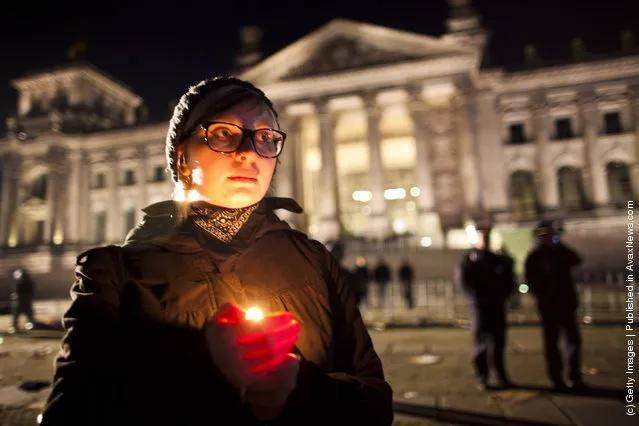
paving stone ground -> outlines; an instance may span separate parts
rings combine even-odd
[[[558,394],[552,391],[546,377],[541,344],[541,329],[537,327],[512,327],[509,331],[509,342],[507,354],[507,368],[513,381],[518,385],[517,389],[482,392],[475,387],[470,362],[470,331],[461,329],[416,329],[371,331],[376,347],[384,364],[387,377],[393,387],[396,401],[429,407],[426,413],[436,420],[448,420],[456,424],[517,424],[536,423],[558,425],[622,425],[639,424],[635,418],[626,415],[623,403],[627,354],[623,326],[582,328],[584,378],[591,388],[587,395]],[[423,358],[429,359],[435,363],[417,365],[412,363]],[[417,357],[420,352],[429,357]]]
[[[480,392],[474,385],[470,363],[470,330],[456,328],[390,329],[371,332],[375,346],[384,364],[386,376],[393,387],[397,410],[395,425],[427,425],[438,426],[454,424],[561,425],[610,425],[621,426],[639,424],[635,418],[625,415],[623,388],[626,382],[625,370],[627,354],[623,325],[600,327],[583,327],[582,334],[584,343],[583,360],[586,382],[594,389],[587,395],[556,394],[550,390],[543,363],[540,327],[512,327],[509,331],[507,366],[513,381],[520,387],[510,390]],[[24,391],[20,385],[51,381],[53,359],[58,349],[61,333],[53,331],[36,331],[28,334],[13,336],[0,334],[0,424],[8,426],[33,425],[49,389],[45,388],[38,391]],[[3,324],[8,322],[6,318],[0,318],[0,333],[4,331]]]

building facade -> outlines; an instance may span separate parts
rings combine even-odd
[[[560,66],[535,67],[515,72],[481,67],[487,35],[467,0],[452,0],[447,33],[438,38],[337,19],[242,72],[242,76],[263,89],[281,111],[280,125],[289,134],[274,183],[276,195],[294,197],[304,206],[304,214],[284,217],[319,240],[376,241],[399,239],[422,253],[469,247],[473,224],[489,219],[498,229],[497,243],[514,247],[520,261],[530,245],[530,229],[540,217],[561,220],[568,231],[567,238],[586,254],[588,269],[616,268],[624,264],[629,204],[636,200],[639,187],[639,56],[626,55],[602,60],[583,60]],[[51,293],[67,288],[78,251],[97,244],[119,243],[140,218],[143,206],[170,198],[173,186],[165,170],[164,141],[168,124],[146,124],[142,100],[129,88],[87,64],[79,64],[27,76],[12,82],[19,93],[18,115],[8,120],[8,134],[0,143],[2,179],[0,213],[0,277],[7,280],[14,267],[24,266],[50,284]]]

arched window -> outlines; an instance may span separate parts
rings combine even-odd
[[[608,163],[606,166],[607,179],[610,204],[620,208],[625,207],[628,200],[633,200],[633,190],[631,182],[629,166],[621,162],[614,161]]]
[[[538,211],[538,205],[533,172],[525,171],[516,171],[510,175],[510,192],[512,207],[512,211],[516,218],[521,219],[532,219],[536,218]]]
[[[582,175],[579,168],[564,166],[558,170],[558,179],[560,202],[560,206],[567,211],[578,211],[585,210],[587,206]]]

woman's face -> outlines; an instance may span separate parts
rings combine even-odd
[[[187,164],[191,171],[195,188],[203,198],[215,205],[228,208],[243,208],[259,202],[265,195],[270,185],[276,163],[276,158],[263,158],[256,153],[250,141],[245,140],[236,152],[225,154],[212,151],[207,145],[204,139],[204,130],[202,128],[185,143],[184,153]],[[261,103],[255,102],[246,102],[236,106],[225,112],[212,116],[205,116],[201,122],[214,121],[220,121],[233,124],[248,129],[269,128],[278,129],[275,117],[270,109]]]

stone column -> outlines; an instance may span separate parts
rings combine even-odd
[[[51,145],[47,157],[47,161],[49,168],[47,187],[47,203],[48,213],[45,222],[44,243],[58,245],[63,243],[65,239],[66,206],[68,202],[67,196],[69,184],[67,180],[69,170],[69,166],[67,162],[67,150],[58,145]]]
[[[82,153],[79,151],[72,151],[68,153],[68,163],[70,168],[67,192],[68,190],[66,212],[65,241],[68,243],[76,243],[80,240],[81,228],[81,211],[82,201],[80,193],[82,166]]]
[[[9,236],[9,241],[14,246],[31,242],[27,240],[27,233],[25,215],[22,214],[21,210],[22,206],[26,199],[28,191],[27,185],[26,187],[21,175],[16,182],[16,201],[13,219],[13,224],[12,224]]]
[[[480,202],[484,211],[507,210],[509,204],[508,189],[508,178],[506,169],[503,165],[505,161],[503,142],[501,134],[501,120],[498,114],[496,102],[496,94],[491,90],[479,90],[475,94],[473,113],[477,148],[476,154],[480,167],[480,191],[481,195]]]
[[[469,89],[460,91],[454,101],[455,115],[455,127],[457,131],[457,137],[459,144],[459,149],[458,153],[460,172],[462,180],[462,187],[467,216],[472,217],[479,213],[480,207],[479,199],[480,195],[480,191],[477,160],[475,157],[475,149],[470,120],[471,116],[470,106],[467,98],[471,95]]]
[[[44,233],[43,238],[43,243],[47,244],[52,243],[54,228],[57,218],[56,208],[58,204],[57,196],[58,182],[58,174],[55,162],[51,162],[49,165],[49,171],[47,177],[46,197],[47,205],[47,215],[45,221]]]
[[[2,196],[0,204],[0,247],[10,246],[9,242],[13,234],[13,239],[17,241],[17,232],[15,219],[16,219],[18,208],[18,190],[20,179],[20,163],[18,155],[12,152],[7,152],[1,159],[2,179],[0,189]]]
[[[52,168],[52,173],[55,177],[54,199],[52,206],[53,215],[51,219],[51,238],[48,242],[58,245],[63,243],[67,238],[66,229],[69,225],[66,225],[67,207],[69,203],[68,192],[71,183],[69,180],[69,172],[68,168],[64,163],[66,157],[61,155],[57,157],[60,158]]]
[[[594,203],[595,207],[606,207],[609,203],[609,196],[605,165],[601,160],[601,153],[598,147],[597,141],[598,137],[598,113],[596,105],[594,101],[594,96],[585,96],[581,103],[581,112],[584,129],[583,143],[585,166],[582,171],[582,176],[588,200]]]
[[[340,216],[335,143],[334,137],[337,115],[329,110],[327,103],[324,101],[316,103],[320,129],[320,139],[321,161],[322,165],[321,176],[320,190],[323,195],[319,208],[320,217],[319,221],[318,238],[323,241],[340,238],[342,229]]]
[[[420,194],[416,200],[418,211],[418,226],[421,236],[431,238],[432,242],[432,247],[441,247],[445,244],[439,215],[435,210],[435,206],[433,182],[428,134],[427,115],[427,107],[421,96],[419,89],[413,89],[408,92],[410,96],[409,107],[413,122],[416,153],[416,172],[417,184],[420,190]]]
[[[13,186],[12,171],[9,167],[10,162],[9,158],[11,154],[5,154],[0,160],[0,171],[1,175],[0,188],[0,247],[3,247],[7,245],[8,230],[10,225],[10,221],[12,205]]]
[[[279,120],[281,128],[287,135],[284,145],[284,149],[280,155],[273,184],[275,195],[279,197],[290,198],[300,202],[299,195],[299,187],[298,183],[299,173],[297,154],[300,135],[300,118],[296,116],[290,116],[285,114],[281,114]],[[281,210],[276,213],[281,219],[287,221],[293,228],[300,229],[301,222],[298,214],[290,212],[286,210]]]
[[[389,233],[389,223],[386,202],[384,195],[384,186],[380,126],[381,111],[377,103],[375,93],[368,93],[363,96],[364,105],[367,115],[367,131],[369,151],[369,185],[372,195],[370,202],[371,214],[369,223],[371,236],[380,237],[386,237]]]
[[[109,201],[107,212],[107,229],[106,234],[107,242],[114,242],[122,240],[122,212],[120,211],[119,194],[118,188],[120,181],[117,153],[111,153],[107,160],[109,172],[106,177],[107,181],[107,188],[109,195]]]
[[[80,161],[80,169],[78,209],[79,209],[79,221],[78,230],[79,228],[78,241],[81,243],[94,242],[91,226],[92,218],[90,192],[92,181],[91,169],[92,163],[90,158],[86,153],[82,153]]]
[[[550,163],[550,157],[548,153],[548,147],[550,135],[550,119],[545,99],[539,98],[533,106],[534,126],[534,130],[536,141],[536,159],[537,171],[535,175],[540,201],[543,210],[556,210],[559,206],[559,197],[557,176],[556,172]]]

